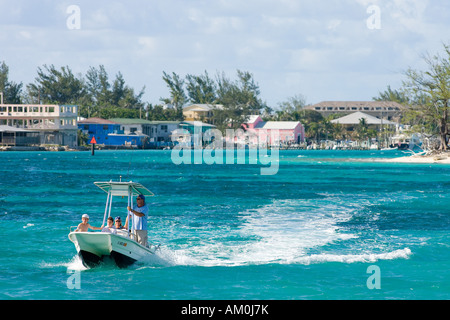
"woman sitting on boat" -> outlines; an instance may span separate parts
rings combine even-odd
[[[118,217],[115,217],[115,228],[118,230],[122,229],[126,229],[127,228],[123,226],[121,220],[120,216],[116,216]]]

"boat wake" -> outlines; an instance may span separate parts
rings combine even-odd
[[[392,243],[392,239],[383,240],[383,235],[376,232],[364,232],[346,227],[346,223],[359,214],[365,205],[370,205],[372,201],[355,203],[348,203],[339,196],[325,195],[321,198],[281,200],[275,200],[270,204],[257,208],[244,211],[239,214],[233,228],[225,224],[212,224],[204,226],[183,224],[179,229],[173,231],[174,237],[154,253],[130,267],[135,268],[147,267],[154,268],[178,266],[202,266],[206,267],[227,266],[237,266],[277,264],[299,264],[306,265],[332,262],[343,263],[371,263],[381,260],[407,259],[413,254],[406,243]],[[68,270],[86,270],[80,258],[76,256],[66,265]],[[176,236],[184,239],[178,241]]]
[[[360,208],[356,205],[340,203],[331,198],[327,200],[320,199],[300,200],[278,200],[269,205],[243,212],[240,217],[241,223],[240,227],[234,230],[227,229],[214,231],[215,237],[203,237],[199,239],[181,247],[165,248],[160,253],[160,257],[167,266],[176,265],[186,265],[212,267],[217,266],[236,266],[274,264],[313,264],[330,262],[353,263],[357,262],[370,263],[380,260],[403,259],[408,259],[412,253],[408,247],[400,248],[393,246],[376,244],[370,239],[364,239],[360,234],[342,227]]]

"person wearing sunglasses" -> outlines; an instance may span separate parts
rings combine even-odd
[[[148,208],[145,202],[145,196],[141,194],[136,198],[137,204],[133,206],[133,209],[129,206],[127,207],[128,211],[132,213],[132,222],[134,239],[139,243],[144,246],[148,246],[147,224]],[[128,216],[127,218],[126,226],[128,226]]]
[[[122,224],[121,218],[120,216],[116,216],[114,221],[115,223],[115,227],[117,230],[126,229],[126,225],[125,228]]]

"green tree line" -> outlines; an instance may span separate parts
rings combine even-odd
[[[140,91],[136,91],[127,84],[120,71],[112,78],[108,73],[103,65],[89,68],[86,74],[74,74],[68,65],[58,68],[53,65],[45,65],[37,68],[37,75],[32,83],[25,86],[21,83],[16,83],[9,80],[9,69],[4,61],[0,65],[0,89],[4,94],[4,103],[59,104],[71,104],[79,106],[79,116],[83,117],[120,118],[142,118],[150,120],[183,120],[183,106],[196,103],[218,105],[223,107],[214,112],[213,120],[218,127],[224,127],[230,125],[238,128],[248,114],[257,114],[265,105],[260,96],[259,86],[250,72],[237,70],[237,79],[231,79],[223,72],[211,77],[206,71],[202,74],[198,75],[189,74],[183,77],[174,72],[170,73],[163,72],[162,79],[166,84],[168,89],[168,96],[160,98],[160,104],[153,104],[143,101],[145,85]]]

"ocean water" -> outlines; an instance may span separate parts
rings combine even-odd
[[[363,151],[280,151],[277,174],[261,175],[262,164],[173,164],[170,151],[137,150],[133,151],[96,151],[94,156],[87,152],[0,152],[0,299],[67,299],[238,300],[268,299],[286,300],[309,299],[450,299],[450,166],[434,164],[399,164],[376,161],[405,155],[399,152]],[[94,181],[118,180],[120,176],[143,184],[156,194],[146,200],[150,208],[149,227],[149,241],[161,244],[161,250],[154,256],[127,269],[120,269],[107,264],[95,269],[85,269],[76,254],[75,246],[68,239],[69,227],[80,223],[82,214],[89,213],[91,225],[98,226],[102,224],[106,194],[94,185]],[[126,199],[113,199],[113,215],[126,215]]]

